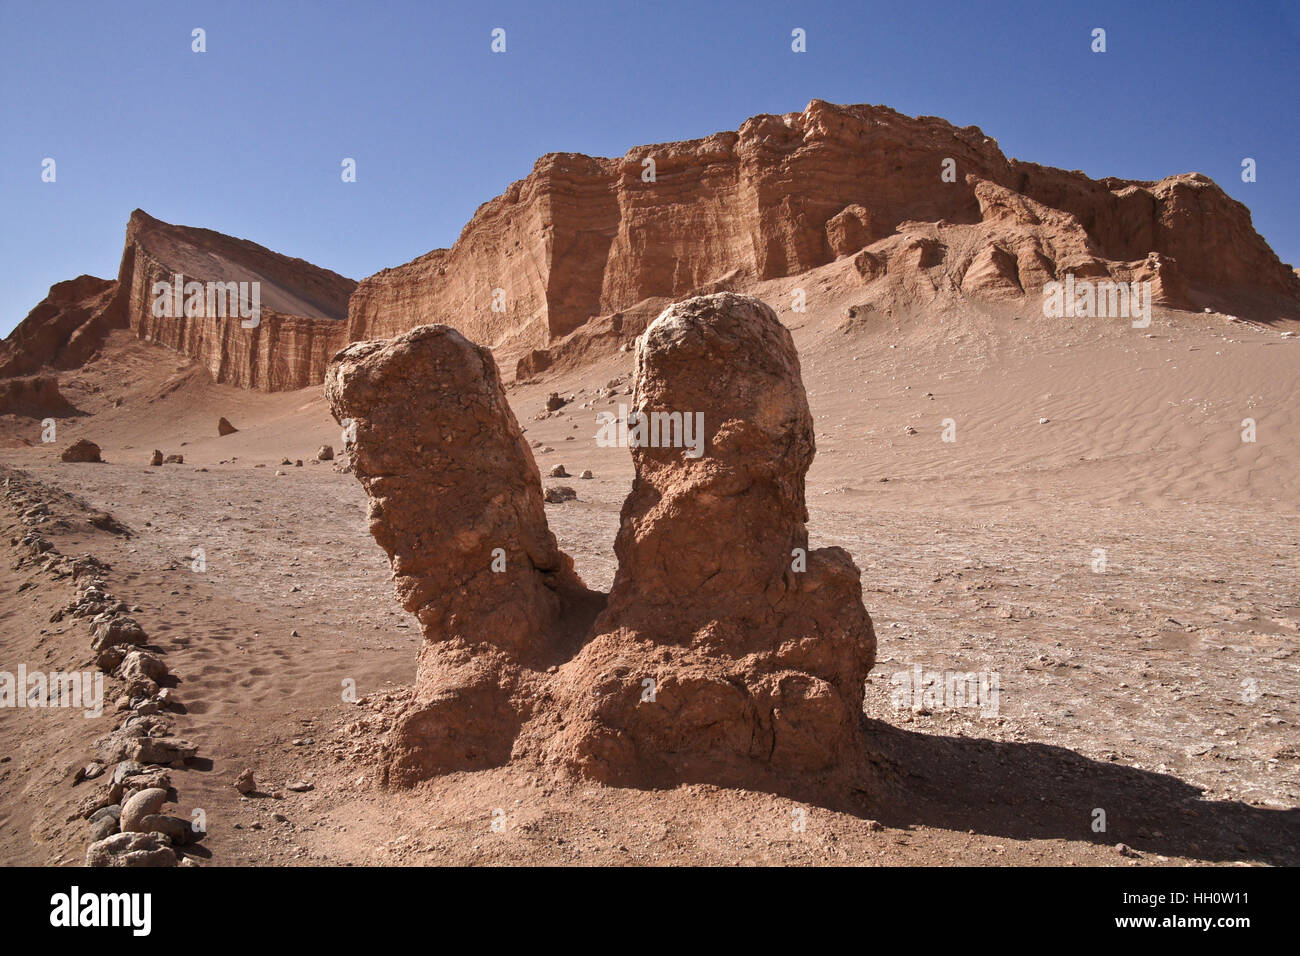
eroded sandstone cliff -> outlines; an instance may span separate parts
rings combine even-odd
[[[322,382],[330,356],[345,344],[347,303],[356,282],[300,259],[283,256],[257,244],[208,230],[167,224],[136,209],[129,220],[116,293],[109,309],[113,323],[131,329],[140,337],[190,356],[205,366],[217,382],[271,391],[290,390]],[[154,282],[172,282],[176,273],[196,282],[258,283],[260,312],[257,323],[234,316],[205,315],[188,316],[178,307],[171,316],[155,316]]]
[[[994,141],[975,127],[958,128],[937,117],[912,118],[878,106],[838,106],[815,100],[801,113],[755,116],[734,131],[692,141],[637,147],[615,160],[560,153],[541,157],[530,175],[478,210],[455,245],[362,280],[350,303],[349,336],[354,339],[391,335],[422,322],[447,322],[482,344],[523,351],[545,347],[596,317],[624,311],[647,299],[670,299],[797,274],[867,249],[860,271],[867,285],[890,275],[904,297],[1040,297],[1043,285],[1068,273],[1126,281],[1163,279],[1157,302],[1172,308],[1216,308],[1267,317],[1300,317],[1300,283],[1254,230],[1248,210],[1201,174],[1183,174],[1155,182],[1102,179],[1005,158]],[[504,311],[493,311],[493,290],[504,290]]]
[[[618,159],[557,152],[539,158],[531,174],[479,208],[454,244],[356,283],[316,266],[210,230],[168,225],[138,210],[132,214],[116,288],[108,293],[89,276],[56,286],[0,352],[0,374],[28,374],[45,365],[77,364],[93,353],[106,325],[119,325],[202,362],[218,382],[275,391],[321,383],[331,354],[349,342],[394,336],[421,324],[446,323],[531,375],[557,359],[629,343],[666,304],[692,295],[750,290],[756,282],[792,276],[852,256],[864,303],[933,308],[974,300],[1040,300],[1046,284],[1067,277],[1150,283],[1155,304],[1174,309],[1211,309],[1261,320],[1300,319],[1300,274],[1282,263],[1253,228],[1249,211],[1205,176],[1188,172],[1155,182],[1103,179],[1010,159],[981,130],[868,105],[839,106],[815,100],[803,112],[752,117],[737,130],[690,141],[637,147]],[[179,273],[198,281],[258,281],[263,319],[255,329],[223,317],[155,317],[152,284]]]
[[[130,328],[140,337],[196,359],[220,383],[272,391],[295,389],[321,383],[330,357],[346,343],[347,302],[356,282],[302,260],[286,257],[254,243],[209,230],[168,224],[136,209],[129,219],[117,281],[85,276],[53,286],[48,296],[18,325],[0,349],[0,376],[26,375],[44,367],[73,369],[96,354],[109,328]],[[203,309],[187,315],[183,295],[165,309],[156,309],[155,282],[172,283],[179,274],[184,282],[245,284],[250,296],[256,282],[257,318],[244,319],[235,308],[209,310],[205,294]]]

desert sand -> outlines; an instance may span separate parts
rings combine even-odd
[[[394,602],[388,562],[368,533],[365,492],[341,462],[315,462],[319,446],[344,444],[319,386],[267,393],[216,383],[203,365],[114,328],[89,364],[57,373],[60,390],[76,411],[57,417],[57,442],[42,443],[39,418],[3,416],[3,474],[50,509],[35,526],[64,556],[94,555],[111,594],[128,605],[171,672],[174,732],[197,746],[198,757],[168,771],[181,818],[203,809],[208,833],[186,852],[201,864],[1013,864],[1154,865],[1300,863],[1298,712],[1300,381],[1295,322],[1251,323],[1225,314],[1159,310],[1146,330],[1119,319],[1045,319],[1034,303],[961,303],[938,309],[849,310],[863,300],[852,260],[842,259],[799,275],[751,284],[794,336],[815,429],[816,455],[806,481],[811,546],[842,546],[858,566],[878,645],[864,704],[869,787],[832,797],[695,784],[655,789],[603,786],[518,764],[439,776],[406,790],[380,787],[376,754],[386,697],[399,697],[414,680],[420,627]],[[595,413],[628,403],[633,354],[609,350],[516,384],[505,367],[508,398],[548,486],[574,486],[578,499],[545,506],[550,528],[588,586],[607,591],[615,577],[614,539],[633,475],[629,449],[597,446]],[[91,835],[83,807],[97,781],[75,781],[108,728],[76,711],[13,710],[0,724],[0,860],[12,864],[81,865]],[[83,667],[92,656],[86,620],[49,618],[76,596],[71,583],[17,563],[19,547],[1,569],[7,656],[56,669]],[[891,675],[927,670],[997,674],[1000,697],[995,716],[967,708],[897,706]],[[62,463],[58,452],[80,437],[99,445],[104,463]],[[9,506],[0,512],[12,541],[31,529]],[[791,311],[793,285],[809,289],[807,312]],[[556,463],[591,480],[545,478]],[[234,783],[251,768],[257,789],[243,796]],[[185,461],[152,468],[155,448]],[[548,394],[573,399],[547,416]],[[1256,420],[1256,441],[1242,441],[1245,418]],[[204,549],[206,570],[193,571],[194,548]],[[345,682],[354,682],[359,702],[344,702]],[[239,430],[218,436],[219,416]]]
[[[1175,171],[1157,181],[1098,178],[1007,157],[978,127],[813,99],[802,112],[758,116],[702,139],[634,147],[618,158],[553,152],[475,213],[454,243],[356,281],[249,241],[131,213],[116,280],[85,275],[57,284],[0,346],[0,464],[7,536],[0,676],[0,863],[49,865],[810,864],[1293,865],[1300,861],[1300,760],[1297,706],[1300,277],[1255,230],[1249,210],[1201,172]],[[611,445],[599,437],[631,407],[705,415],[708,455]],[[107,688],[103,712],[20,706],[2,683],[19,665],[40,673],[85,671]]]

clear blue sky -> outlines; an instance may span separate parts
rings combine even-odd
[[[126,219],[135,206],[168,221],[220,230],[358,278],[453,242],[476,207],[528,173],[536,157],[551,150],[618,156],[634,145],[691,138],[735,127],[751,114],[800,111],[810,99],[877,104],[981,127],[1010,156],[1101,175],[1148,179],[1193,170],[1207,174],[1251,209],[1256,227],[1285,261],[1300,265],[1300,2],[1021,3],[829,2],[482,2],[27,2],[3,0],[0,11],[0,333],[6,334],[56,282],[84,273],[115,277]],[[1239,164],[1246,155],[1258,161],[1258,182],[1242,183]],[[1090,53],[1090,31],[1106,28],[1108,52]],[[342,158],[357,159],[357,183],[340,182]],[[507,30],[505,55],[489,51],[493,27]],[[192,28],[206,29],[207,53],[191,53]],[[40,182],[43,158],[57,160],[57,183]],[[791,53],[790,32],[807,30],[807,53]]]

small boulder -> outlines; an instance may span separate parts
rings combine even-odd
[[[123,833],[140,832],[150,832],[142,825],[145,818],[158,814],[167,798],[167,790],[159,788],[150,788],[139,791],[128,798],[122,806],[120,817],[120,825]]]
[[[159,685],[151,679],[142,677],[137,677],[128,681],[123,689],[128,701],[128,708],[134,706],[148,698],[152,698],[159,692]]]
[[[148,651],[140,650],[133,650],[125,655],[117,675],[127,682],[146,679],[157,682],[166,677],[169,671],[166,665],[159,657]]]
[[[145,817],[140,821],[141,832],[147,832],[156,836],[161,834],[171,846],[181,846],[191,841],[193,832],[189,821],[177,817],[160,814],[153,814]]]
[[[319,449],[316,455],[316,460],[321,461],[330,461],[334,459],[334,451],[331,445],[322,445]]]
[[[135,793],[146,789],[157,788],[171,791],[172,785],[170,774],[160,767],[148,767],[146,772],[129,777],[122,785],[122,800],[126,799]]]
[[[220,417],[218,424],[218,430],[219,436],[225,436],[239,431],[226,418]]]
[[[177,454],[166,455],[164,463],[169,464],[183,464],[184,460],[183,455]]]
[[[112,616],[107,612],[98,616],[92,621],[91,628],[92,648],[97,651],[110,647],[122,645],[142,646],[146,640],[145,632],[134,619],[124,616]]]
[[[564,478],[571,477],[567,472],[563,464],[557,464],[551,468],[548,474],[548,477],[557,478]]]
[[[577,499],[576,491],[572,488],[568,486],[555,486],[546,490],[544,496],[544,500],[549,503],[562,503],[568,501]]]
[[[197,754],[198,746],[181,738],[164,738],[144,737],[137,740],[129,757],[133,761],[144,764],[170,764],[192,758]]]
[[[63,451],[60,457],[63,462],[102,462],[101,453],[98,445],[86,439],[79,439]]]
[[[123,832],[93,843],[87,848],[86,863],[87,867],[167,867],[177,865],[177,858],[174,851],[149,834],[133,832]]]
[[[156,467],[164,465],[164,456],[161,450],[154,450],[151,458],[150,465]]]
[[[551,393],[546,400],[545,405],[547,412],[556,411],[568,402],[557,393]]]
[[[142,765],[134,761],[123,760],[116,766],[113,776],[113,785],[119,785],[124,784],[128,778],[134,776],[144,773],[145,769]]]
[[[115,822],[120,818],[121,812],[121,806],[117,804],[111,804],[99,808],[92,813],[88,818],[90,822],[97,823],[106,817],[111,817]]]
[[[256,785],[253,771],[250,769],[245,769],[240,775],[235,783],[235,787],[238,792],[243,795],[247,795],[255,791]]]
[[[95,659],[96,666],[105,673],[114,673],[127,654],[122,645],[107,646],[99,651]]]

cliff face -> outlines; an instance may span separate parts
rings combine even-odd
[[[262,307],[260,324],[256,328],[244,329],[238,318],[203,317],[159,319],[144,315],[131,325],[142,340],[155,343],[189,356],[205,366],[215,381],[240,387],[271,391],[293,390],[322,382],[330,357],[346,344],[346,323],[339,320],[309,318],[279,313]]]
[[[322,382],[329,357],[346,343],[347,300],[357,283],[301,260],[280,255],[254,243],[207,230],[166,224],[136,209],[129,220],[117,288],[110,310],[113,324],[131,328],[142,339],[173,349],[202,363],[217,382],[271,391],[290,390]],[[239,316],[199,315],[187,317],[179,306],[163,317],[154,315],[154,282],[171,283],[178,272],[186,281],[259,283],[260,318],[256,327],[245,328]]]
[[[44,367],[71,368],[83,364],[97,352],[109,328],[130,328],[140,339],[159,344],[199,361],[217,382],[270,391],[297,389],[321,383],[330,357],[347,342],[347,301],[357,283],[300,259],[286,257],[254,243],[209,230],[167,224],[136,209],[129,219],[117,281],[84,276],[57,285],[0,346],[0,376],[26,375]],[[176,273],[186,282],[234,284],[231,291],[246,283],[251,307],[253,283],[257,288],[258,321],[246,328],[237,309],[238,300],[212,299],[212,311],[205,293],[202,308],[187,316],[184,295],[155,315],[154,282],[173,283]]]
[[[619,312],[651,297],[679,298],[720,284],[739,289],[748,281],[794,275],[865,249],[894,271],[940,269],[923,287],[951,286],[961,295],[1040,295],[1042,284],[1069,273],[1128,281],[1168,274],[1157,301],[1174,308],[1253,309],[1264,317],[1300,316],[1300,285],[1253,228],[1248,211],[1201,174],[1183,174],[1156,183],[1106,179],[1010,160],[981,131],[930,117],[911,118],[878,106],[838,106],[815,100],[803,113],[754,116],[738,130],[692,141],[635,148],[619,160],[551,153],[538,161],[531,175],[479,209],[455,245],[361,281],[349,307],[349,337],[387,336],[419,323],[442,321],[493,347],[541,348],[598,316]],[[892,246],[912,233],[907,242],[930,240],[913,263]],[[505,312],[491,312],[493,288],[505,289]],[[862,274],[869,283],[889,271],[867,267]],[[654,182],[643,181],[646,160],[654,160]],[[950,182],[941,177],[946,160],[952,160]]]
[[[44,365],[70,367],[92,355],[108,326],[120,326],[202,362],[217,381],[266,391],[320,384],[330,355],[350,341],[389,337],[421,324],[444,323],[498,352],[498,359],[523,357],[523,373],[545,369],[564,349],[576,355],[626,339],[670,301],[797,274],[851,256],[867,304],[937,307],[970,299],[1039,300],[1047,283],[1067,277],[1150,282],[1156,304],[1172,308],[1216,310],[1265,320],[1300,317],[1300,274],[1283,264],[1253,228],[1248,210],[1199,173],[1181,174],[1154,183],[1102,178],[1007,159],[982,131],[931,117],[911,118],[879,106],[839,106],[815,100],[801,113],[755,116],[734,131],[691,141],[638,147],[613,160],[560,152],[540,158],[531,174],[479,208],[455,244],[355,283],[330,271],[209,230],[168,225],[137,210],[131,217],[117,283],[85,277],[58,285],[0,349],[0,375],[27,374]],[[198,282],[259,282],[262,323],[246,330],[237,318],[154,316],[153,284],[179,273]]]

